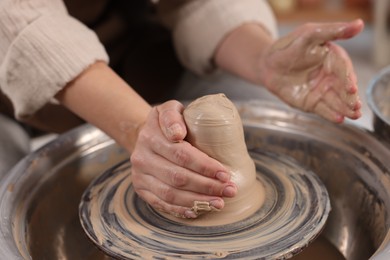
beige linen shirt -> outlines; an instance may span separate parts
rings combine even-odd
[[[78,20],[70,16],[62,0],[0,0],[0,89],[12,102],[16,117],[20,119],[31,115],[53,99],[57,92],[89,66],[97,61],[103,61],[108,62],[108,55],[95,33]],[[157,6],[162,22],[171,29],[177,54],[184,66],[199,74],[211,72],[214,68],[212,58],[216,48],[226,34],[244,23],[253,22],[259,23],[276,37],[276,23],[270,8],[265,0],[159,0]],[[95,1],[89,1],[92,5]]]

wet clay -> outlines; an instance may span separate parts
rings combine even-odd
[[[251,216],[244,220],[225,225],[203,226],[178,222],[178,217],[172,220],[162,216],[160,212],[154,210],[135,194],[132,186],[131,173],[131,165],[128,161],[107,171],[94,181],[83,197],[80,206],[80,218],[83,227],[90,239],[101,249],[109,255],[122,259],[214,259],[219,258],[240,259],[287,259],[307,247],[323,228],[330,209],[329,201],[325,187],[320,185],[319,178],[314,174],[302,168],[293,160],[289,158],[260,150],[253,150],[251,156],[257,168],[257,178],[263,185],[266,199],[259,209]],[[210,222],[225,221],[225,214],[222,210],[200,216],[199,221],[203,217],[212,217]]]
[[[211,157],[219,161],[230,171],[231,179],[238,187],[238,194],[233,198],[225,198],[225,207],[220,211],[216,211],[207,206],[208,202],[196,202],[192,210],[197,212],[206,213],[201,215],[196,219],[181,219],[170,216],[165,216],[180,222],[184,222],[187,224],[206,226],[223,225],[241,220],[251,215],[260,208],[264,201],[264,188],[262,183],[256,179],[256,169],[253,161],[249,155],[245,142],[243,128],[240,116],[234,104],[223,94],[216,94],[201,97],[189,104],[183,113],[188,133],[186,138],[191,144]]]
[[[336,247],[331,244],[328,240],[321,236],[315,240],[310,246],[297,255],[292,258],[291,260],[314,260],[312,259],[319,260],[345,260],[346,258],[338,251]]]

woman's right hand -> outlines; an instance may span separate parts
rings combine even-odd
[[[237,191],[236,185],[230,181],[230,175],[226,168],[220,163],[194,147],[184,139],[187,133],[182,113],[184,109],[183,105],[177,101],[169,101],[152,108],[145,123],[140,129],[134,150],[131,155],[132,171],[132,179],[135,190],[138,195],[155,209],[174,215],[187,218],[196,218],[197,216],[191,209],[195,201],[207,201],[212,206],[221,210],[224,206],[223,197],[233,197]]]
[[[258,64],[260,64],[263,82],[265,86],[282,100],[293,107],[309,112],[315,113],[330,121],[339,123],[343,122],[344,118],[357,119],[361,116],[361,103],[358,93],[357,78],[351,60],[346,51],[333,41],[339,40],[350,39],[362,31],[364,25],[361,19],[350,22],[318,23],[310,23],[302,25],[288,35],[277,40],[268,48],[264,52]]]

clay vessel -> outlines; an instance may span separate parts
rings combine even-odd
[[[243,128],[240,116],[234,104],[223,94],[216,94],[214,95],[207,95],[197,99],[188,105],[183,113],[188,133],[186,138],[191,144],[211,157],[217,160],[229,169],[231,176],[231,180],[238,186],[238,194],[233,198],[225,198],[225,207],[219,215],[223,214],[225,218],[229,218],[229,213],[232,221],[247,217],[260,207],[264,200],[264,194],[262,184],[256,180],[256,171],[254,163],[248,152],[245,141]]]

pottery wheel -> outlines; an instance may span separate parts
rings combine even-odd
[[[329,198],[326,190],[317,175],[299,166],[293,159],[270,153],[265,153],[259,150],[251,150],[250,154],[256,164],[257,180],[264,184],[266,195],[265,203],[251,216],[236,222],[225,225],[209,226],[205,227],[182,224],[166,218],[152,208],[137,196],[132,186],[131,177],[131,165],[128,160],[110,169],[93,181],[83,195],[79,209],[81,223],[88,237],[102,250],[109,256],[120,259],[209,259],[213,258],[236,259],[287,259],[300,252],[312,242],[319,234],[324,226],[330,210]]]

